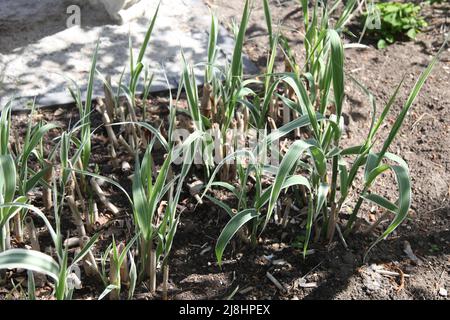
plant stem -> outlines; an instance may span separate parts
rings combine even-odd
[[[8,221],[5,225],[5,236],[4,234],[5,240],[5,250],[9,250],[11,247],[10,229],[10,226]]]
[[[333,238],[335,230],[338,210],[337,212],[336,207],[335,199],[337,185],[338,165],[338,156],[334,156],[333,159],[332,175],[331,190],[330,198],[331,208],[330,218],[329,218],[328,222],[327,239],[331,242]]]
[[[151,293],[154,293],[156,290],[156,253],[154,249],[153,250],[153,245],[151,242],[149,248],[149,265],[150,269],[149,280],[149,289]]]
[[[0,253],[5,251],[6,249],[6,228],[5,226],[1,226],[0,229]]]
[[[89,250],[83,260],[83,265],[85,272],[88,276],[99,275],[97,264],[95,260],[95,258],[91,250]],[[82,236],[80,239],[80,248],[82,249],[86,246],[90,239],[88,236]]]
[[[166,263],[163,267],[163,300],[168,300],[168,288],[169,270],[169,265]]]
[[[347,223],[346,228],[344,232],[344,236],[348,236],[348,235],[351,231],[352,226],[356,219],[357,215],[358,212],[361,206],[364,199],[360,195],[352,213]],[[361,194],[363,194],[367,191],[367,187],[364,187],[364,188]]]
[[[112,285],[116,285],[119,287],[118,288],[111,291],[109,296],[110,300],[119,300],[120,298],[120,273],[118,269],[118,265],[117,265],[115,260],[114,259],[114,254],[111,250],[110,257],[110,282]]]

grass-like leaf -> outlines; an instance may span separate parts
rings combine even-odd
[[[230,220],[222,231],[217,241],[215,249],[216,257],[218,262],[221,266],[223,253],[225,249],[229,242],[238,230],[249,221],[259,216],[255,209],[245,209],[237,214]]]

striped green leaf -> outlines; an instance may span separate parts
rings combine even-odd
[[[236,214],[227,224],[222,231],[217,241],[215,249],[216,257],[218,262],[221,266],[223,253],[225,249],[229,242],[239,229],[243,226],[249,221],[259,216],[255,209],[246,209]]]
[[[42,273],[58,281],[60,271],[58,263],[54,259],[47,255],[38,251],[22,249],[10,249],[0,254],[0,269],[7,269],[20,268],[30,270],[36,272]]]

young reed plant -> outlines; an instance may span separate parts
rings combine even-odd
[[[168,258],[179,221],[179,212],[177,215],[177,206],[185,179],[193,162],[195,152],[201,144],[201,134],[193,134],[176,148],[170,148],[157,175],[155,175],[155,166],[152,155],[152,149],[156,138],[152,139],[141,161],[136,157],[133,179],[132,192],[134,219],[137,229],[140,233],[140,242],[139,251],[140,255],[139,274],[139,280],[144,276],[149,278],[149,288],[153,293],[156,289],[156,270],[159,262],[162,258],[162,270],[168,269]],[[180,174],[174,175],[172,167],[173,161],[181,157],[182,168]]]
[[[241,98],[251,90],[246,87],[250,82],[243,80],[243,46],[250,13],[249,1],[245,1],[242,18],[239,27],[235,26],[235,44],[230,64],[220,67],[216,63],[217,52],[218,24],[216,18],[212,15],[208,46],[208,55],[205,70],[205,83],[200,99],[193,69],[186,61],[182,79],[182,83],[187,96],[188,112],[192,122],[186,129],[192,132],[199,131],[203,137],[204,141],[202,148],[202,158],[206,167],[206,174],[207,178],[215,164],[234,152],[233,137],[229,132],[236,129],[243,132],[247,126],[249,116],[247,108],[239,108]],[[236,172],[236,166],[233,162],[223,166],[221,174],[221,180],[231,180],[235,178]],[[220,147],[215,149],[213,145],[215,137],[220,138]]]
[[[63,245],[61,230],[61,208],[55,181],[53,181],[53,196],[56,231],[42,211],[34,206],[24,203],[20,198],[6,203],[0,203],[0,212],[7,213],[2,216],[2,220],[7,222],[15,214],[21,210],[25,209],[37,216],[43,221],[52,240],[54,245],[56,260],[50,255],[40,252],[37,247],[32,250],[22,249],[10,249],[0,253],[0,269],[7,269],[22,268],[48,276],[55,281],[55,288],[53,292],[57,300],[71,299],[74,288],[75,290],[74,282],[80,282],[79,278],[74,279],[74,275],[72,271],[81,260],[87,255],[98,238],[98,234],[93,236],[74,257],[69,264],[69,256],[68,247]],[[5,167],[12,170],[14,164],[6,164],[12,161],[6,159],[10,156],[1,157],[2,173]],[[14,181],[9,180],[10,189]],[[40,243],[36,240],[36,247]],[[8,200],[12,197],[9,195]]]
[[[107,294],[110,294],[110,300],[116,300],[120,299],[120,294],[123,282],[128,285],[128,299],[132,298],[136,286],[137,278],[137,271],[134,259],[131,253],[131,249],[140,234],[138,232],[128,243],[126,246],[122,243],[117,245],[113,234],[113,239],[111,245],[105,250],[105,254],[102,260],[103,280],[105,283],[109,282],[105,289],[99,297],[99,300],[103,299]],[[105,266],[108,254],[110,264],[109,277],[106,276]],[[128,259],[130,262],[130,269],[128,266]]]
[[[343,108],[345,96],[344,49],[338,31],[327,28],[316,34],[324,33],[321,46],[320,66],[323,70],[317,83],[311,73],[306,71],[299,75],[294,72],[276,75],[274,81],[289,87],[293,91],[292,99],[283,97],[285,103],[299,114],[298,118],[273,131],[256,147],[255,151],[260,150],[298,128],[307,128],[309,133],[305,139],[297,140],[292,143],[283,156],[281,162],[277,167],[273,183],[262,191],[256,181],[256,204],[233,215],[219,237],[216,246],[217,260],[221,262],[224,249],[234,234],[249,221],[257,222],[253,229],[262,232],[272,218],[283,189],[295,188],[299,187],[306,201],[297,203],[298,207],[306,206],[307,210],[305,237],[303,252],[305,257],[311,239],[326,239],[331,242],[339,225],[338,217],[343,205],[348,199],[355,185],[356,177],[361,169],[364,173],[362,190],[357,196],[356,204],[346,223],[344,235],[348,235],[351,231],[363,201],[368,201],[393,214],[392,222],[371,245],[367,252],[396,229],[407,216],[411,201],[411,185],[408,166],[404,160],[388,151],[409,111],[436,62],[440,53],[432,61],[419,78],[392,127],[380,150],[374,150],[376,136],[396,99],[401,83],[378,117],[374,102],[371,124],[367,137],[360,145],[348,148],[341,147],[343,124]],[[396,177],[399,197],[395,202],[372,192],[371,188],[380,175],[390,169]],[[236,194],[235,189],[222,183],[214,183],[235,193],[241,205],[242,195]],[[312,63],[309,71],[313,71],[316,65]],[[316,24],[312,23],[314,28],[323,28]],[[349,157],[353,157],[353,162],[349,165]],[[211,180],[206,189],[214,184]]]
[[[86,97],[83,103],[83,100],[80,88],[75,81],[71,80],[73,87],[69,87],[69,90],[79,111],[80,119],[80,146],[81,150],[80,165],[79,169],[84,170],[88,170],[91,154],[91,123],[92,103],[96,68],[99,45],[98,41],[91,61],[91,65],[86,93]]]

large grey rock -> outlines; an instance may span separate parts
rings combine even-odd
[[[145,17],[139,18],[123,25],[115,25],[101,7],[93,7],[80,0],[0,0],[0,109],[13,96],[19,98],[14,104],[16,109],[23,108],[28,101],[36,97],[38,105],[44,106],[73,102],[67,88],[69,77],[77,82],[82,89],[86,88],[91,59],[97,40],[100,42],[97,68],[104,75],[110,75],[115,83],[128,63],[129,56],[128,41],[130,34],[136,56],[157,5],[158,1],[149,0],[149,8]],[[202,0],[163,0],[153,34],[144,61],[155,75],[151,91],[158,91],[168,89],[163,72],[167,74],[171,88],[177,87],[182,66],[181,49],[191,64],[200,64],[206,60],[210,15],[208,9]],[[222,65],[231,57],[234,44],[233,37],[221,26],[219,33],[219,42],[220,50],[219,61]],[[81,2],[81,25],[67,28],[66,23],[70,15],[66,13],[68,6]],[[248,60],[244,59],[246,72],[255,73],[256,69]],[[96,81],[95,95],[102,95],[102,81]],[[203,66],[197,70],[198,84],[203,80]]]

